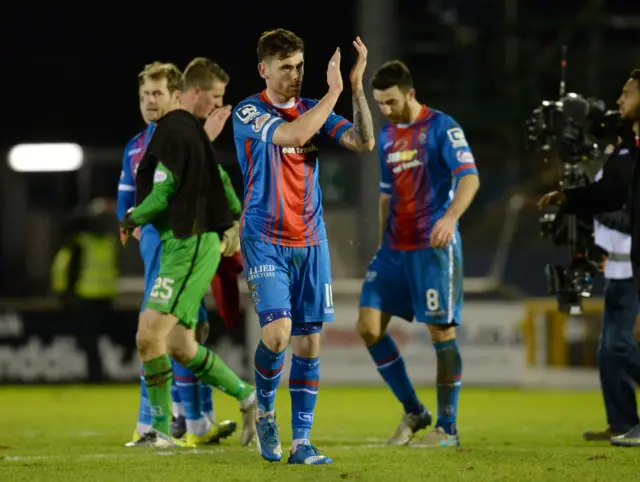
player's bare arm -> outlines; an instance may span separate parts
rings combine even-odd
[[[379,199],[379,207],[378,211],[379,217],[379,240],[378,247],[382,246],[384,235],[386,228],[389,215],[391,196],[390,194],[381,193]]]
[[[431,236],[431,246],[435,248],[441,248],[447,246],[450,242],[455,231],[455,226],[460,218],[468,208],[473,200],[479,188],[480,183],[478,174],[468,174],[460,179],[453,199],[447,210],[441,219],[435,223]]]
[[[274,132],[272,143],[278,145],[289,147],[299,147],[305,144],[320,130],[331,114],[343,89],[340,67],[341,54],[339,47],[330,60],[327,71],[327,81],[329,89],[326,95],[311,109],[292,122],[284,122],[279,125]]]
[[[457,222],[459,219],[466,211],[475,197],[480,185],[479,176],[476,174],[468,174],[461,178],[460,180],[453,199],[449,207],[445,213],[445,216],[452,218]]]
[[[368,51],[365,45],[358,36],[353,44],[358,53],[358,58],[351,71],[350,78],[352,88],[353,102],[353,126],[346,131],[340,138],[340,142],[343,147],[356,152],[370,151],[375,147],[374,127],[371,112],[367,102],[363,86],[363,78],[366,67]]]

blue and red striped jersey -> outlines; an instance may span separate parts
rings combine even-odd
[[[124,150],[120,180],[118,185],[117,208],[117,214],[119,219],[123,218],[127,210],[135,205],[136,177],[137,167],[143,156],[150,139],[155,129],[155,123],[150,123],[146,129],[135,136],[127,143]]]
[[[478,174],[474,159],[462,129],[453,118],[439,111],[423,106],[417,120],[409,125],[387,123],[382,129],[378,139],[381,173],[380,192],[391,195],[390,211],[383,242],[391,250],[416,250],[429,247],[429,241],[432,228],[451,203],[458,179],[467,174]]]
[[[332,112],[320,131],[302,147],[287,147],[272,144],[272,138],[276,129],[282,122],[291,122],[317,104],[317,100],[297,98],[288,105],[274,105],[263,91],[244,100],[233,111],[233,125],[237,156],[243,173],[244,183],[244,208],[240,222],[241,236],[246,239],[258,239],[272,244],[294,247],[303,247],[316,245],[326,240],[326,232],[323,219],[322,198],[318,177],[318,152],[322,143],[328,140],[338,143],[345,131],[353,125],[342,117]]]

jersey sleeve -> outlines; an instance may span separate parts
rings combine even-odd
[[[392,173],[387,164],[385,157],[385,152],[386,136],[383,130],[378,137],[378,148],[380,171],[380,186],[379,186],[381,194],[392,194],[392,186],[393,178]]]
[[[590,216],[622,209],[629,198],[629,190],[630,180],[633,176],[633,162],[626,156],[620,156],[620,150],[616,148],[616,151],[608,157],[603,166],[600,178],[596,182],[580,187],[563,190],[566,201],[563,206],[564,210],[568,214],[576,214],[580,216]]]
[[[220,173],[221,178],[223,182],[226,197],[232,214],[237,215],[241,213],[242,207],[241,203],[236,193],[230,178],[228,174],[222,167],[223,166],[218,165]]]
[[[478,174],[474,158],[462,129],[458,123],[452,118],[447,116],[443,116],[438,140],[440,152],[454,177],[459,178],[469,174]]]
[[[135,181],[129,160],[128,153],[131,147],[130,142],[125,148],[122,161],[122,167],[119,184],[118,183],[117,201],[116,212],[119,219],[122,220],[127,210],[135,205],[135,193],[136,189],[135,185]]]
[[[177,182],[175,177],[169,168],[161,162],[159,162],[154,173],[152,192],[139,204],[131,214],[131,218],[137,225],[141,225],[149,223],[158,215],[166,210],[170,199],[173,195],[177,187]]]
[[[276,129],[285,120],[268,112],[264,104],[258,100],[253,101],[249,100],[239,104],[233,111],[233,125],[234,137],[237,139],[254,139],[259,140],[268,144],[272,144],[273,135]]]
[[[322,127],[322,131],[331,141],[338,144],[342,136],[353,124],[348,120],[332,111],[327,120]]]

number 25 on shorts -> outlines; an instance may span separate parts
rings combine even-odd
[[[155,282],[150,294],[150,298],[162,300],[168,300],[172,298],[173,292],[173,285],[175,281],[169,278],[157,277]]]

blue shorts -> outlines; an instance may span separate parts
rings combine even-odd
[[[373,308],[389,314],[411,321],[415,318],[419,322],[440,325],[459,325],[461,321],[461,314],[463,302],[463,277],[461,243],[458,235],[448,248],[429,248],[413,251],[395,251],[382,247],[370,262],[361,293],[360,306]]]
[[[312,247],[289,247],[276,245],[256,240],[243,239],[241,243],[245,276],[260,323],[261,327],[279,318],[288,318],[292,320],[292,336],[321,332],[322,323],[334,321],[334,311],[332,295],[330,256],[327,242]]]
[[[144,284],[145,288],[141,311],[144,310],[151,291],[159,272],[160,266],[160,258],[162,245],[159,234],[152,225],[149,224],[142,227],[140,241],[140,253],[143,261],[144,269]],[[203,298],[199,309],[198,322],[208,321],[208,315]]]

